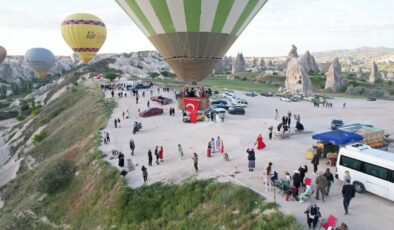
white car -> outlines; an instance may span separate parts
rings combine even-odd
[[[226,92],[224,94],[223,92],[223,97],[230,99],[234,96],[232,93]]]
[[[240,100],[232,100],[231,103],[233,106],[239,106],[244,108],[247,107],[247,102]]]
[[[281,97],[280,100],[282,101],[291,102],[291,99],[286,97]]]

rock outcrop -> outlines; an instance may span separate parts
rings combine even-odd
[[[307,52],[303,55],[302,60],[304,63],[305,68],[308,74],[310,72],[319,73],[320,71],[318,65],[316,63],[314,56],[311,55],[309,51],[305,51]]]
[[[216,65],[214,70],[214,74],[224,74],[226,73],[223,62],[222,60],[219,60]]]
[[[379,79],[379,72],[378,67],[376,63],[377,62],[373,62],[371,72],[369,78],[369,82],[371,83],[375,83],[375,81]]]
[[[301,94],[304,96],[311,96],[313,92],[312,91],[312,85],[309,77],[302,62],[299,58],[294,57],[288,62],[286,70],[286,79],[285,83],[286,91],[292,94]]]
[[[360,79],[362,76],[363,71],[362,73],[362,67],[360,66],[358,66],[356,73],[356,78]]]
[[[386,76],[386,79],[390,81],[394,81],[394,72],[388,72]]]
[[[298,58],[299,56],[297,52],[297,47],[294,45],[292,45],[291,50],[290,50],[284,63],[282,63],[281,67],[284,71],[286,69],[289,62],[294,58]]]
[[[264,58],[261,58],[259,62],[259,67],[258,65],[259,69],[261,69],[265,68],[265,63]]]
[[[238,53],[232,69],[232,73],[235,73],[246,72],[246,65],[245,60],[242,53]]]
[[[341,66],[337,57],[331,62],[331,64],[328,70],[326,79],[325,88],[326,89],[330,89],[334,92],[339,92],[339,91],[343,84],[341,73]]]
[[[224,56],[224,58],[222,60],[223,66],[224,64],[225,71],[231,71],[232,69],[232,60],[231,56]]]

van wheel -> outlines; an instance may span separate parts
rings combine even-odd
[[[356,192],[360,193],[364,193],[366,191],[364,185],[362,183],[355,181],[353,184],[355,188]]]

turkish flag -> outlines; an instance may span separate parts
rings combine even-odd
[[[199,109],[200,100],[195,98],[184,98],[185,109],[189,112],[190,120],[191,123],[196,123],[197,121],[198,107]]]

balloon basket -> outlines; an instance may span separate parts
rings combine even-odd
[[[210,108],[209,103],[209,97],[205,97],[201,98],[197,97],[178,97],[178,109],[183,110],[185,110],[185,106],[184,101],[185,98],[194,99],[194,100],[198,99],[200,102],[198,110],[205,110]]]

